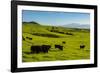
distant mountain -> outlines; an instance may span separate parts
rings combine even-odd
[[[88,24],[80,24],[76,23],[73,23],[69,24],[63,25],[63,27],[74,28],[79,28],[90,29],[90,25]]]

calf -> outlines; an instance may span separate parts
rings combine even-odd
[[[85,45],[80,45],[80,49],[84,49],[85,47]]]
[[[63,46],[59,45],[55,45],[55,48],[57,48],[61,50],[63,50]]]

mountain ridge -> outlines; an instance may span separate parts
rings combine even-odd
[[[90,25],[88,24],[82,24],[76,23],[72,23],[70,24],[62,25],[62,27],[75,28],[79,28],[90,29]]]

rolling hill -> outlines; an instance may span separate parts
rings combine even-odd
[[[88,29],[84,29],[80,28],[80,29],[63,27],[59,26],[46,26],[39,24],[41,23],[33,22],[35,23],[31,22],[24,22],[22,26],[22,35],[25,39],[26,40],[22,40],[22,62],[33,62],[48,61],[65,60],[72,60],[89,59],[90,57],[90,31]],[[35,46],[33,45],[50,45],[51,47],[48,53],[43,53],[35,54],[33,53],[32,55],[30,48],[31,46]],[[61,51],[57,48],[54,47],[56,44],[59,45],[63,46],[63,51]],[[82,50],[81,50],[79,46],[81,45],[79,44],[85,44],[86,47]],[[32,40],[31,40],[26,37],[32,38]],[[65,44],[61,43],[63,42],[67,42]],[[71,34],[73,35],[68,35]]]

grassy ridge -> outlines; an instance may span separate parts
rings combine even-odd
[[[32,38],[32,40],[30,40],[26,38],[25,39],[25,41],[22,41],[22,61],[25,62],[32,62],[47,61],[63,60],[74,60],[85,59],[89,59],[90,57],[90,31],[87,29],[77,29],[58,27],[54,27],[54,25],[52,29],[52,26],[47,26],[39,25],[32,23],[23,23],[22,30],[22,35],[25,37],[27,37],[27,36]],[[44,54],[45,53],[35,54],[30,54],[30,49],[31,45],[45,45],[43,44],[47,45],[51,45],[51,47],[48,53]],[[62,34],[60,33],[54,32],[50,32],[51,29],[58,31],[65,32],[63,33],[69,32],[75,34],[73,35]],[[55,48],[54,45],[57,44],[62,45],[64,46],[64,50],[63,51],[59,51],[61,50]],[[83,43],[87,46],[83,49],[85,50],[80,49],[79,45]],[[66,41],[66,44],[62,44],[62,41]]]

